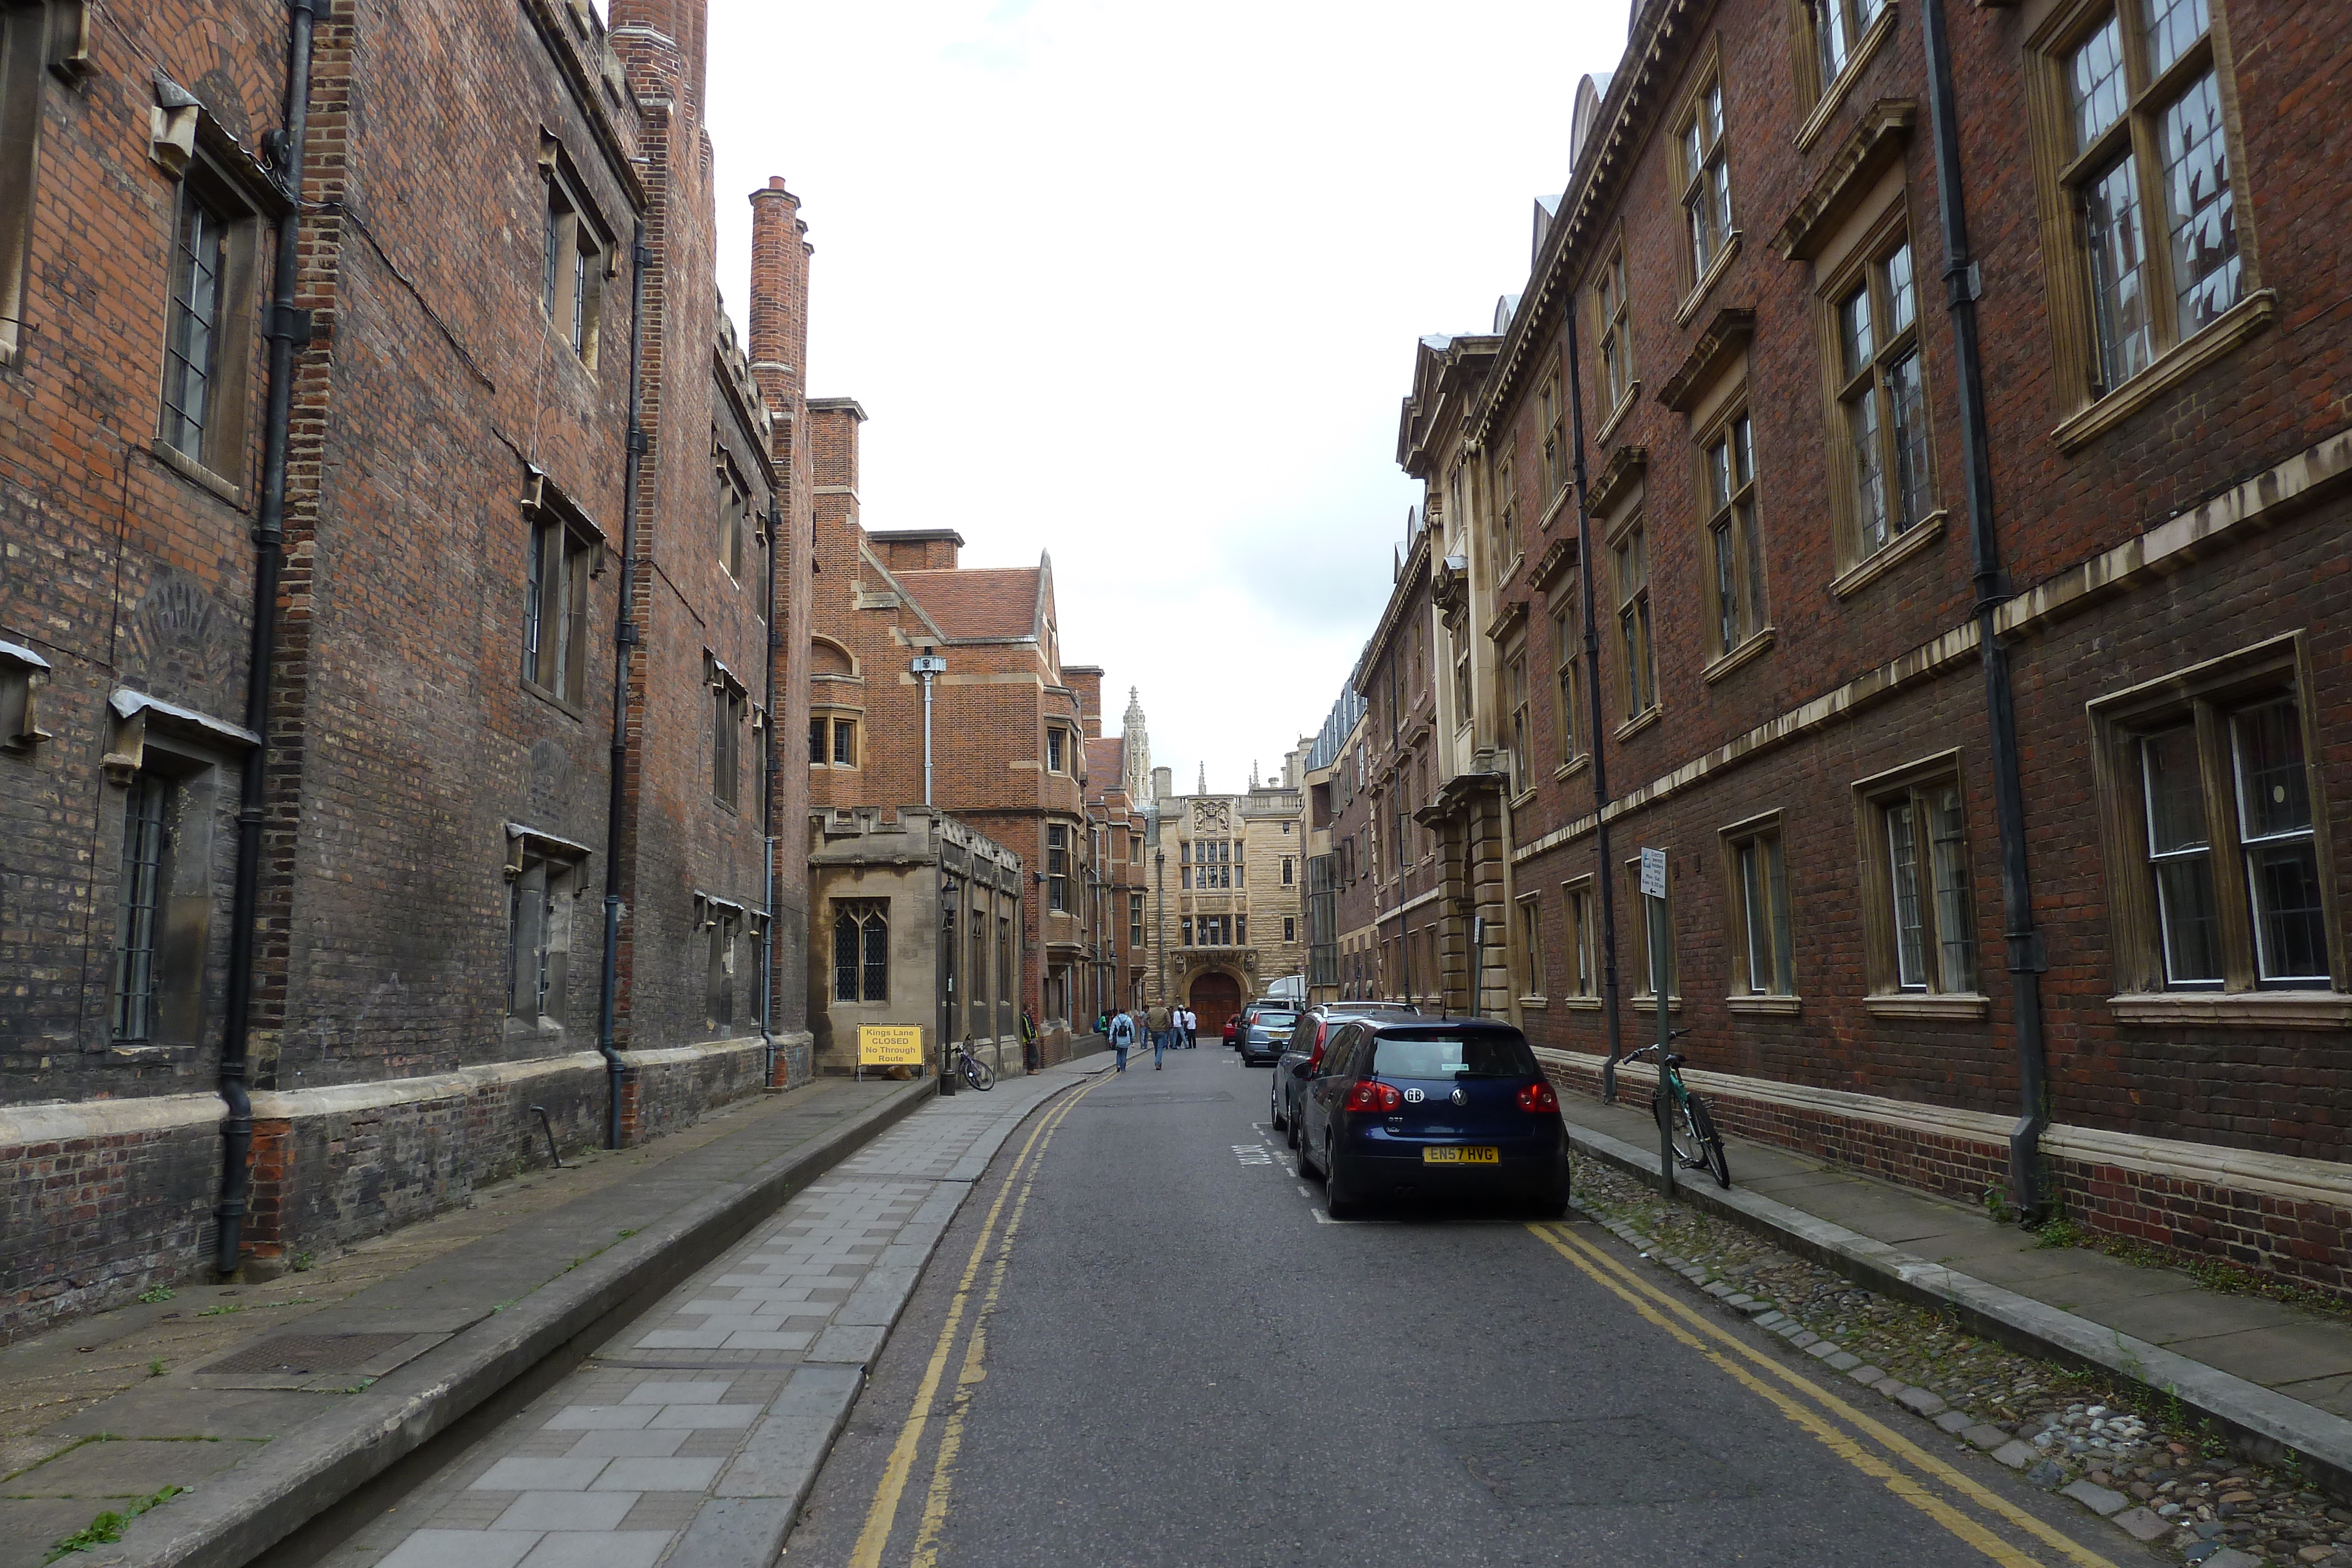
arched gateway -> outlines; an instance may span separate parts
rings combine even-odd
[[[1213,1040],[1221,1039],[1225,1021],[1241,1008],[1241,988],[1234,977],[1220,972],[1209,972],[1195,977],[1192,982],[1188,1004],[1198,1018],[1197,1031],[1200,1037]]]

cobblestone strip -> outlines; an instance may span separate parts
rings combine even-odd
[[[1007,1083],[990,1095],[965,1094],[919,1111],[802,1194],[608,1343],[592,1360],[332,1554],[332,1568],[651,1568],[665,1558],[701,1568],[771,1568],[789,1523],[931,1252],[997,1148],[1036,1104],[1090,1075],[1076,1066]]]
[[[1631,1178],[1581,1166],[1577,1207],[1654,1266],[1674,1274],[1827,1366],[2058,1495],[2067,1497],[2143,1543],[2168,1545],[2201,1568],[2257,1568],[2265,1563],[2352,1568],[2352,1513],[2290,1478],[2273,1478],[2260,1466],[2225,1459],[2161,1430],[2149,1419],[2097,1399],[2036,1401],[2042,1407],[2022,1420],[1985,1419],[1928,1388],[1907,1382],[1849,1350],[1850,1321],[1873,1315],[1853,1301],[1868,1293],[1804,1260],[1787,1257],[1726,1224],[1677,1208],[1642,1219],[1654,1228],[1663,1217],[1682,1248],[1702,1238],[1703,1260],[1682,1257],[1635,1222],[1656,1200]],[[2065,1374],[1989,1345],[1991,1355],[2030,1370],[2025,1380],[1993,1378],[2007,1394],[2063,1385]],[[1824,1312],[1803,1311],[1811,1322],[1750,1291],[1769,1287],[1777,1298],[1826,1301]],[[1815,1291],[1793,1288],[1792,1271],[1822,1274],[1830,1289]]]

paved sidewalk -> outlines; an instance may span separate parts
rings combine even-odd
[[[477,1191],[465,1207],[403,1228],[268,1283],[184,1286],[154,1301],[80,1320],[0,1351],[0,1568],[32,1568],[58,1539],[172,1487],[188,1490],[133,1522],[121,1545],[105,1545],[71,1562],[176,1561],[192,1551],[237,1561],[446,1425],[632,1296],[672,1258],[709,1259],[732,1212],[761,1209],[761,1194],[803,1180],[917,1103],[910,1084],[830,1081],[726,1107],[691,1128],[616,1154],[592,1150]]]
[[[649,1568],[667,1552],[678,1568],[770,1568],[811,1482],[933,1249],[999,1148],[1035,1106],[1111,1066],[1100,1054],[929,1103],[804,1191],[604,1345],[585,1364],[324,1559],[331,1568]]]
[[[1865,1277],[1977,1312],[1996,1337],[2105,1368],[2178,1396],[2254,1440],[2295,1449],[2347,1491],[2352,1469],[2352,1322],[2252,1296],[2214,1291],[2179,1270],[2132,1264],[2085,1248],[2042,1248],[2034,1233],[1994,1221],[1980,1210],[1901,1188],[1782,1148],[1726,1136],[1734,1189],[1723,1193],[1704,1172],[1678,1173],[1678,1194],[1691,1203],[1759,1229],[1856,1278]],[[1562,1095],[1562,1110],[1581,1153],[1655,1178],[1657,1139],[1645,1082],[1628,1085],[1629,1103],[1608,1107],[1579,1095]]]

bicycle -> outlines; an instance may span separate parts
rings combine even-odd
[[[992,1090],[995,1081],[995,1073],[990,1066],[973,1054],[968,1041],[957,1043],[957,1071],[973,1090],[982,1091]]]
[[[1683,1168],[1708,1170],[1719,1186],[1727,1189],[1731,1184],[1724,1145],[1702,1100],[1686,1087],[1677,1070],[1685,1060],[1681,1054],[1665,1053],[1659,1073],[1659,1089],[1651,1096],[1654,1117],[1666,1132],[1677,1165]],[[1658,1055],[1660,1048],[1654,1044],[1627,1053],[1626,1061]]]

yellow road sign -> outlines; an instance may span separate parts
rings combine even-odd
[[[922,1065],[925,1061],[921,1026],[888,1026],[865,1025],[859,1027],[859,1065]]]

